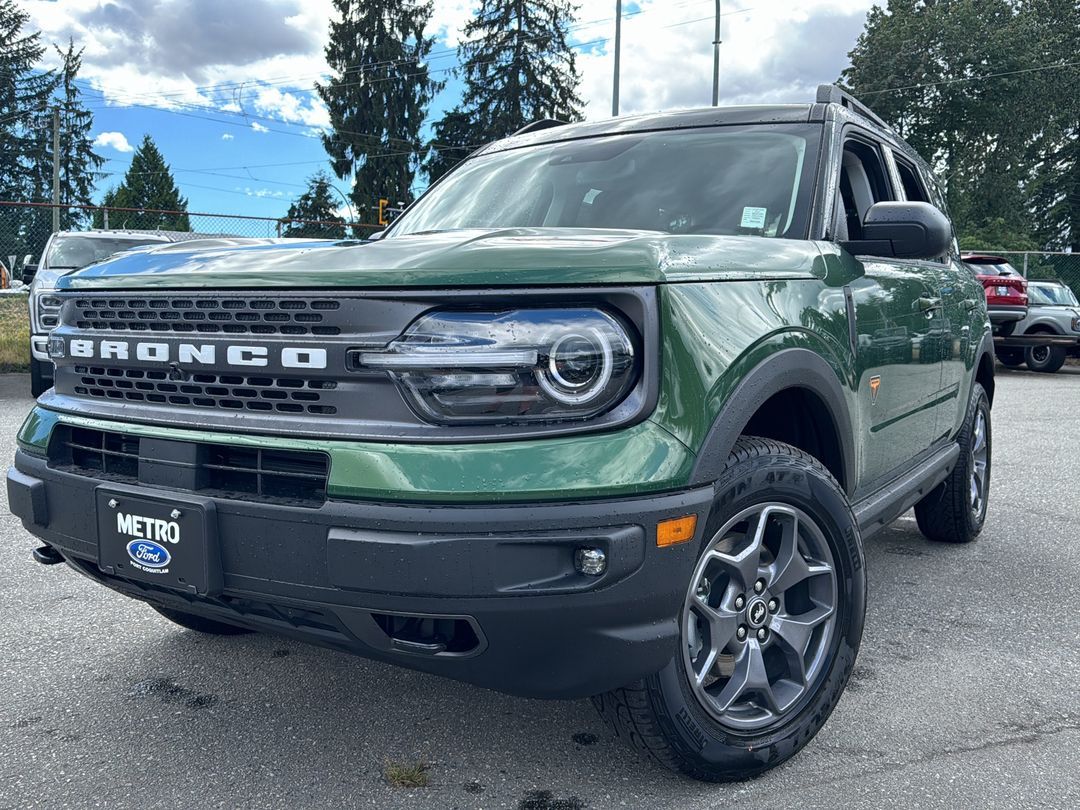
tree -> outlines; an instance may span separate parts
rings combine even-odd
[[[52,71],[38,71],[36,67],[44,52],[39,33],[24,33],[23,29],[29,20],[29,14],[18,7],[13,0],[0,0],[0,194],[4,199],[46,202],[51,200],[51,127],[50,99],[59,81]],[[39,254],[51,230],[51,213],[48,208],[32,209],[0,206],[0,234],[4,235],[3,255]]]
[[[580,121],[582,103],[577,91],[580,81],[574,54],[567,41],[567,30],[576,9],[571,0],[482,0],[480,9],[464,29],[464,40],[458,49],[465,85],[462,103],[433,126],[434,135],[425,164],[430,181],[436,180],[477,145],[508,136],[526,124],[541,118],[556,118],[567,121]]]
[[[1032,225],[1024,194],[1025,150],[1038,124],[1023,108],[1025,74],[1014,73],[1035,63],[1032,40],[1021,37],[1017,6],[1009,0],[977,0],[925,2],[918,0],[889,0],[886,8],[875,7],[868,15],[866,28],[850,55],[852,64],[843,74],[843,81],[889,123],[936,168],[946,185],[951,213],[962,235],[1000,221],[1015,233],[1029,233]]]
[[[1080,95],[1075,91],[1080,82],[1080,67],[1075,60],[1080,40],[1080,5],[1074,0],[1028,0],[1033,35],[1039,43],[1043,64],[1049,67],[1032,75],[1034,115],[1042,117],[1044,125],[1029,151],[1032,164],[1032,205],[1039,239],[1047,247],[1080,252]]]
[[[946,184],[951,213],[965,245],[977,239],[1003,244],[1007,238],[1017,245],[1039,243],[1047,247],[1080,246],[1080,145],[1080,99],[1074,89],[1080,76],[1075,57],[1080,34],[1080,7],[1075,0],[890,0],[884,8],[874,7],[868,15],[866,27],[851,54],[851,66],[842,73],[842,81],[905,137],[932,164]]]
[[[281,236],[292,237],[342,239],[346,237],[345,220],[337,214],[330,177],[320,171],[308,179],[308,189],[290,205],[286,216],[281,222],[287,226]]]
[[[429,103],[443,84],[431,78],[425,61],[435,41],[423,33],[432,13],[432,3],[413,0],[383,0],[377,3],[360,0],[333,0],[339,18],[331,23],[326,59],[334,74],[327,84],[316,84],[316,89],[329,109],[332,131],[322,137],[335,175],[341,179],[354,178],[350,196],[361,219],[377,207],[379,198],[388,198],[393,204],[411,201],[413,183],[422,153],[420,131]]]
[[[93,114],[84,105],[76,81],[81,64],[83,49],[75,50],[73,41],[69,41],[66,51],[54,46],[61,60],[60,85],[61,96],[59,105],[61,126],[60,199],[62,203],[82,205],[92,204],[92,193],[96,172],[104,163],[104,159],[95,152],[89,133],[93,126]],[[83,225],[88,217],[79,209],[64,209],[61,214],[61,228],[68,229]]]
[[[187,200],[182,197],[169,168],[160,152],[149,135],[145,135],[135,152],[131,163],[120,185],[104,194],[103,206],[136,209],[136,211],[110,213],[109,226],[143,230],[167,230],[190,231],[190,225],[187,213]],[[94,211],[94,227],[104,227],[104,217],[101,211]],[[154,211],[166,211],[171,213],[154,213]]]
[[[432,137],[423,167],[428,176],[429,183],[433,183],[448,172],[478,146],[472,115],[460,108],[446,111],[443,117],[432,125]]]

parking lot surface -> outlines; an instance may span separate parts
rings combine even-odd
[[[65,567],[43,567],[30,560],[34,539],[0,506],[0,807],[519,807],[534,810],[629,807],[1028,806],[1080,806],[1080,367],[1052,375],[998,369],[991,501],[985,531],[970,547],[934,546],[920,536],[910,515],[866,543],[870,599],[862,650],[848,690],[822,733],[790,763],[756,780],[735,785],[704,785],[681,779],[623,749],[586,702],[540,702],[515,698],[270,636],[208,637],[178,628],[144,606],[86,581]],[[0,460],[13,457],[15,431],[31,405],[26,376],[0,376]],[[394,788],[384,778],[386,763],[430,763],[428,787]]]

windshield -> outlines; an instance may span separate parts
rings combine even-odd
[[[1029,283],[1028,291],[1030,303],[1034,305],[1049,305],[1080,306],[1075,295],[1071,289],[1063,285]]]
[[[46,261],[48,267],[52,269],[80,269],[90,264],[104,259],[118,252],[134,247],[150,244],[161,244],[164,240],[144,237],[91,237],[74,235],[58,237],[54,240]]]
[[[820,135],[819,128],[803,125],[726,127],[607,136],[500,151],[466,161],[416,203],[391,230],[390,236],[465,228],[564,227],[631,229],[677,234],[751,235],[805,239],[807,235],[811,192]]]

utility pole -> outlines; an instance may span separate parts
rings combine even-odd
[[[60,228],[60,114],[59,107],[54,107],[52,114],[53,154],[52,189],[52,232],[57,232]]]
[[[621,37],[622,0],[616,0],[615,34],[614,47],[614,72],[612,106],[612,116],[616,118],[619,114],[619,93],[620,71]]]
[[[721,39],[721,0],[716,0],[714,43],[713,78],[712,101],[712,106],[718,106],[719,98],[720,49]]]

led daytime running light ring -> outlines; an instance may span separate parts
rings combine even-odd
[[[537,376],[541,387],[547,395],[561,403],[575,405],[587,403],[603,392],[611,380],[614,370],[613,351],[609,340],[597,329],[589,328],[586,335],[576,332],[567,333],[553,343],[548,358],[547,366]],[[557,369],[556,361],[559,347],[568,340],[575,339],[590,340],[601,349],[602,357],[601,371],[597,380],[587,388],[575,393],[575,389],[580,389],[582,385],[576,385],[564,379]]]

